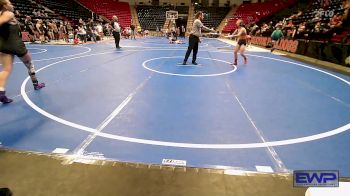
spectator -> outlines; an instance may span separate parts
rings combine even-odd
[[[135,25],[132,23],[130,26],[130,31],[131,39],[136,39],[135,34]]]
[[[333,16],[328,24],[328,25],[330,28],[330,36],[332,36],[333,35],[341,32],[342,28],[343,21],[342,20],[343,18],[341,14],[339,13],[337,13],[337,14]]]
[[[37,20],[37,22],[35,26],[36,27],[36,31],[37,31],[39,35],[39,39],[43,44],[45,41],[45,34],[43,25],[42,20],[38,19],[40,20]]]
[[[272,44],[271,48],[271,52],[275,51],[274,50],[274,47],[275,43],[279,41],[282,37],[283,39],[283,34],[281,28],[282,28],[282,24],[278,24],[276,30],[273,31],[271,35]]]
[[[18,10],[14,10],[16,11],[13,13],[15,13],[15,17],[18,18],[20,18],[22,16],[20,12]]]
[[[101,23],[102,22],[98,22],[96,26],[96,30],[98,34],[99,35],[101,40],[103,40],[104,36],[103,29],[103,27]]]
[[[257,30],[258,32],[259,26],[255,23],[253,23],[250,29],[250,35],[256,35]]]
[[[345,64],[349,67],[350,67],[350,56],[348,56],[345,60]]]
[[[30,16],[26,16],[26,18],[24,22],[25,28],[25,29],[28,33],[30,35],[28,35],[31,42],[34,42],[36,39],[36,37],[39,37],[38,33],[35,29],[34,24],[33,24]]]
[[[66,26],[68,34],[73,34],[74,33],[73,28],[74,27],[72,27],[70,22],[65,22],[67,23]]]
[[[77,31],[77,35],[79,40],[85,43],[87,42],[86,31],[83,25],[81,23],[78,27]]]
[[[68,42],[68,34],[67,29],[63,22],[60,22],[59,25],[58,29],[59,33],[59,39],[62,40],[62,39],[67,42]]]
[[[332,29],[336,28],[341,27],[342,23],[342,15],[339,13],[338,13],[332,17],[329,23],[329,27]]]
[[[306,33],[306,22],[303,22],[299,24],[298,28],[295,33],[293,37],[293,38],[298,39],[304,39],[307,34]]]
[[[349,15],[350,4],[350,0],[345,0],[343,4],[344,14],[343,15],[343,19],[344,21],[348,19]]]
[[[181,32],[181,36],[184,37],[185,37],[186,27],[185,29],[184,25],[181,25],[181,30],[180,28]]]
[[[32,12],[32,14],[35,16],[33,17],[38,17],[38,14],[35,8]]]
[[[56,37],[54,35],[54,31],[53,22],[52,24],[49,20],[47,23],[48,32],[48,36],[50,40],[52,40]]]
[[[291,38],[293,37],[293,32],[294,34],[295,27],[292,20],[289,20],[287,25],[284,26],[284,30],[286,31],[286,37]]]
[[[315,16],[311,21],[314,22],[318,22],[322,20],[321,15],[320,17],[320,13],[316,13]]]

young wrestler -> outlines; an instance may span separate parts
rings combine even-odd
[[[44,87],[46,85],[43,83],[39,83],[36,77],[35,72],[34,66],[30,55],[23,42],[21,38],[21,33],[19,25],[15,17],[13,12],[14,10],[12,5],[9,0],[0,0],[0,61],[2,64],[3,68],[0,74],[0,102],[4,103],[4,104],[12,102],[13,100],[5,96],[5,88],[7,80],[12,70],[13,64],[14,55],[18,56],[27,68],[33,84],[35,90],[38,90]]]
[[[237,44],[234,50],[234,62],[231,64],[236,65],[237,65],[238,51],[239,51],[241,55],[244,59],[244,64],[247,64],[247,58],[244,54],[246,45],[247,45],[247,31],[244,26],[244,24],[242,20],[237,20],[236,24],[238,28],[233,34],[233,35],[227,37],[237,37]]]

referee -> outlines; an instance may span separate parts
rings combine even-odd
[[[196,61],[198,49],[198,45],[200,41],[199,37],[201,36],[201,31],[202,27],[203,29],[208,31],[215,32],[215,30],[212,30],[207,27],[205,27],[201,21],[204,19],[203,13],[200,11],[196,13],[194,22],[193,23],[192,31],[190,32],[189,41],[189,45],[184,59],[182,64],[185,65],[187,64],[188,57],[189,57],[193,49],[193,54],[192,63],[193,65],[197,65]]]
[[[111,24],[113,31],[113,36],[115,40],[115,45],[117,49],[120,49],[121,48],[119,44],[120,42],[121,27],[119,23],[118,22],[118,18],[117,16],[113,16],[112,19]]]

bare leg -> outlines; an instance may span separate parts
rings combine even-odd
[[[244,59],[244,64],[247,64],[247,58],[245,54],[244,55],[245,49],[246,46],[244,45],[243,44],[240,48],[240,53],[241,55]]]
[[[5,94],[5,89],[8,78],[12,70],[13,64],[13,55],[0,53],[0,60],[1,58],[3,68],[1,72],[0,73],[0,102],[1,102],[5,104],[12,102],[13,100],[6,97]]]
[[[28,53],[22,57],[20,57],[21,60],[24,64],[27,67],[29,76],[30,76],[35,90],[38,90],[46,86],[45,85],[44,83],[39,83],[36,76],[36,72],[33,64],[32,61],[31,55]]]
[[[9,76],[12,70],[13,58],[14,58],[13,55],[0,53],[0,57],[2,61],[3,67],[3,69],[0,73],[0,89],[5,89],[6,83]]]
[[[272,40],[271,44],[272,44],[271,48],[271,52],[275,51],[274,50],[274,46],[276,42],[275,40]]]
[[[234,50],[234,60],[233,65],[237,65],[238,52],[240,48],[240,47],[241,46],[237,45]]]

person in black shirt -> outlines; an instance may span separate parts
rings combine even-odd
[[[9,76],[12,70],[13,64],[14,55],[18,56],[27,68],[33,84],[35,90],[38,90],[44,87],[46,85],[43,83],[39,83],[36,77],[36,72],[33,65],[31,57],[23,42],[21,38],[21,31],[19,27],[18,22],[15,17],[13,12],[14,8],[9,0],[0,0],[0,60],[2,64],[3,68],[0,74],[0,102],[5,103],[3,104],[11,103],[13,100],[9,98],[5,95],[5,87]]]
[[[131,38],[129,39],[133,39],[133,37],[136,41],[135,32],[135,25],[133,24],[130,25],[131,33]]]
[[[33,24],[30,16],[26,16],[25,23],[24,21],[25,28],[29,35],[30,41],[33,42],[35,41],[35,31],[34,24]]]

